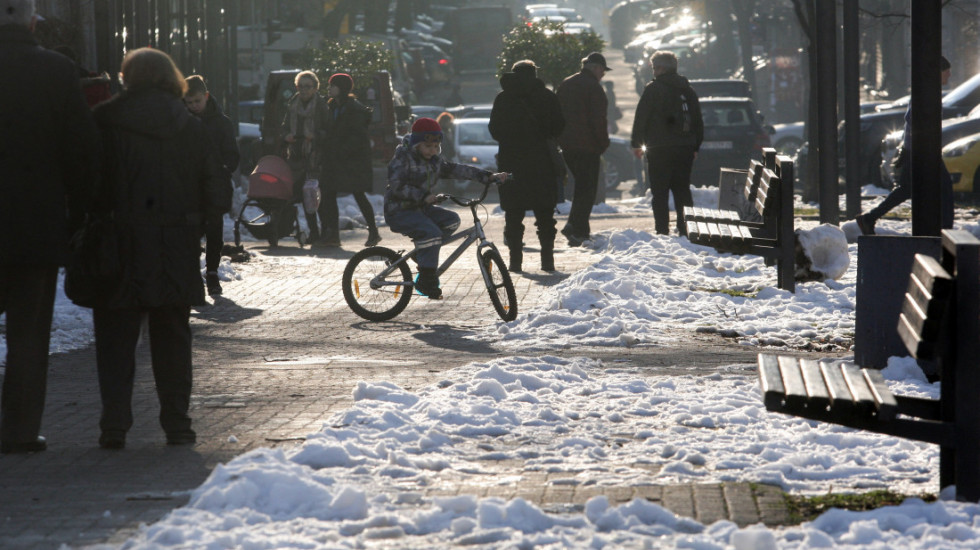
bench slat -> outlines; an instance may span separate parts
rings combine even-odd
[[[876,410],[876,402],[873,394],[869,388],[859,368],[852,364],[841,364],[840,368],[855,405],[856,409],[862,413],[869,414]]]
[[[848,414],[855,409],[853,399],[845,381],[839,366],[835,364],[823,361],[820,365],[821,372],[828,390],[831,403],[831,410],[836,411],[840,411]]]
[[[782,407],[785,390],[779,368],[778,360],[776,356],[768,354],[758,354],[760,385],[763,395],[763,402],[768,410],[780,410]]]
[[[888,387],[880,371],[873,369],[860,369],[877,405],[877,414],[879,419],[883,421],[889,421],[895,418],[898,410],[897,400]]]
[[[830,395],[826,384],[823,378],[818,361],[804,359],[799,361],[801,373],[802,373],[808,396],[808,407],[816,411],[826,411],[830,406]]]
[[[786,407],[794,409],[802,409],[807,404],[807,395],[805,383],[797,361],[792,357],[780,356],[778,359],[779,369],[785,390],[785,401]]]
[[[938,260],[930,256],[922,254],[916,254],[914,258],[912,269],[912,275],[918,279],[933,298],[942,299],[948,298],[951,294],[952,290],[952,278],[948,272],[942,267]]]
[[[952,278],[936,259],[926,255],[917,254],[914,258],[908,289],[903,301],[897,329],[900,337],[911,355],[917,359],[930,360],[935,357],[943,315],[951,297],[953,284]]]

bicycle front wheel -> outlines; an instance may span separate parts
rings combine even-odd
[[[357,252],[349,261],[344,271],[342,285],[344,297],[351,310],[362,318],[372,321],[384,321],[392,319],[406,308],[412,296],[411,269],[404,263],[399,265],[397,269],[384,281],[398,284],[384,284],[372,289],[371,281],[390,265],[397,261],[400,257],[395,251],[382,247],[370,247]]]
[[[480,268],[494,308],[500,317],[505,321],[513,321],[517,315],[517,302],[516,293],[509,273],[498,251],[490,247],[483,252],[480,258]]]

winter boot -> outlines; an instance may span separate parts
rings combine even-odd
[[[219,296],[222,294],[222,289],[217,271],[207,271],[205,279],[208,295],[212,297]]]
[[[508,268],[510,272],[519,273],[522,271],[523,248],[514,247],[509,249],[509,263]]]
[[[553,247],[548,247],[542,246],[540,254],[541,258],[541,269],[546,272],[553,272],[555,271]]]
[[[443,293],[439,287],[439,281],[436,268],[419,268],[419,274],[414,286],[417,291],[431,299],[440,299]]]
[[[364,246],[369,247],[376,246],[382,239],[379,234],[378,230],[376,226],[372,224],[369,227],[369,234]]]

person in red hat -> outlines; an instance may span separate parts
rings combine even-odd
[[[461,179],[478,181],[485,184],[494,180],[502,182],[507,178],[507,173],[495,173],[468,165],[452,163],[440,157],[443,132],[438,123],[432,118],[420,118],[412,125],[412,131],[397,148],[388,167],[388,185],[384,202],[385,219],[392,231],[409,236],[417,247],[416,260],[419,266],[419,275],[415,286],[416,290],[434,300],[442,297],[438,275],[439,250],[445,237],[450,236],[460,226],[460,216],[453,211],[436,206],[439,198],[431,191],[440,179]]]
[[[351,193],[365,220],[369,234],[364,246],[375,246],[381,239],[376,224],[374,208],[365,194],[371,190],[373,178],[371,159],[371,146],[368,128],[372,117],[371,109],[359,102],[352,92],[354,84],[352,77],[344,73],[336,73],[329,78],[326,123],[321,146],[321,174],[319,180],[322,198],[319,210],[320,218],[326,229],[321,241],[313,244],[337,247],[341,245],[339,233],[339,213],[337,203],[337,193]]]

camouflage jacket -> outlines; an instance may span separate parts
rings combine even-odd
[[[451,163],[436,154],[427,161],[408,145],[408,137],[397,147],[393,157],[388,166],[388,182],[384,202],[384,210],[386,215],[402,210],[417,209],[421,207],[426,196],[432,194],[432,189],[441,178],[472,180],[487,184],[494,173],[470,165]]]

